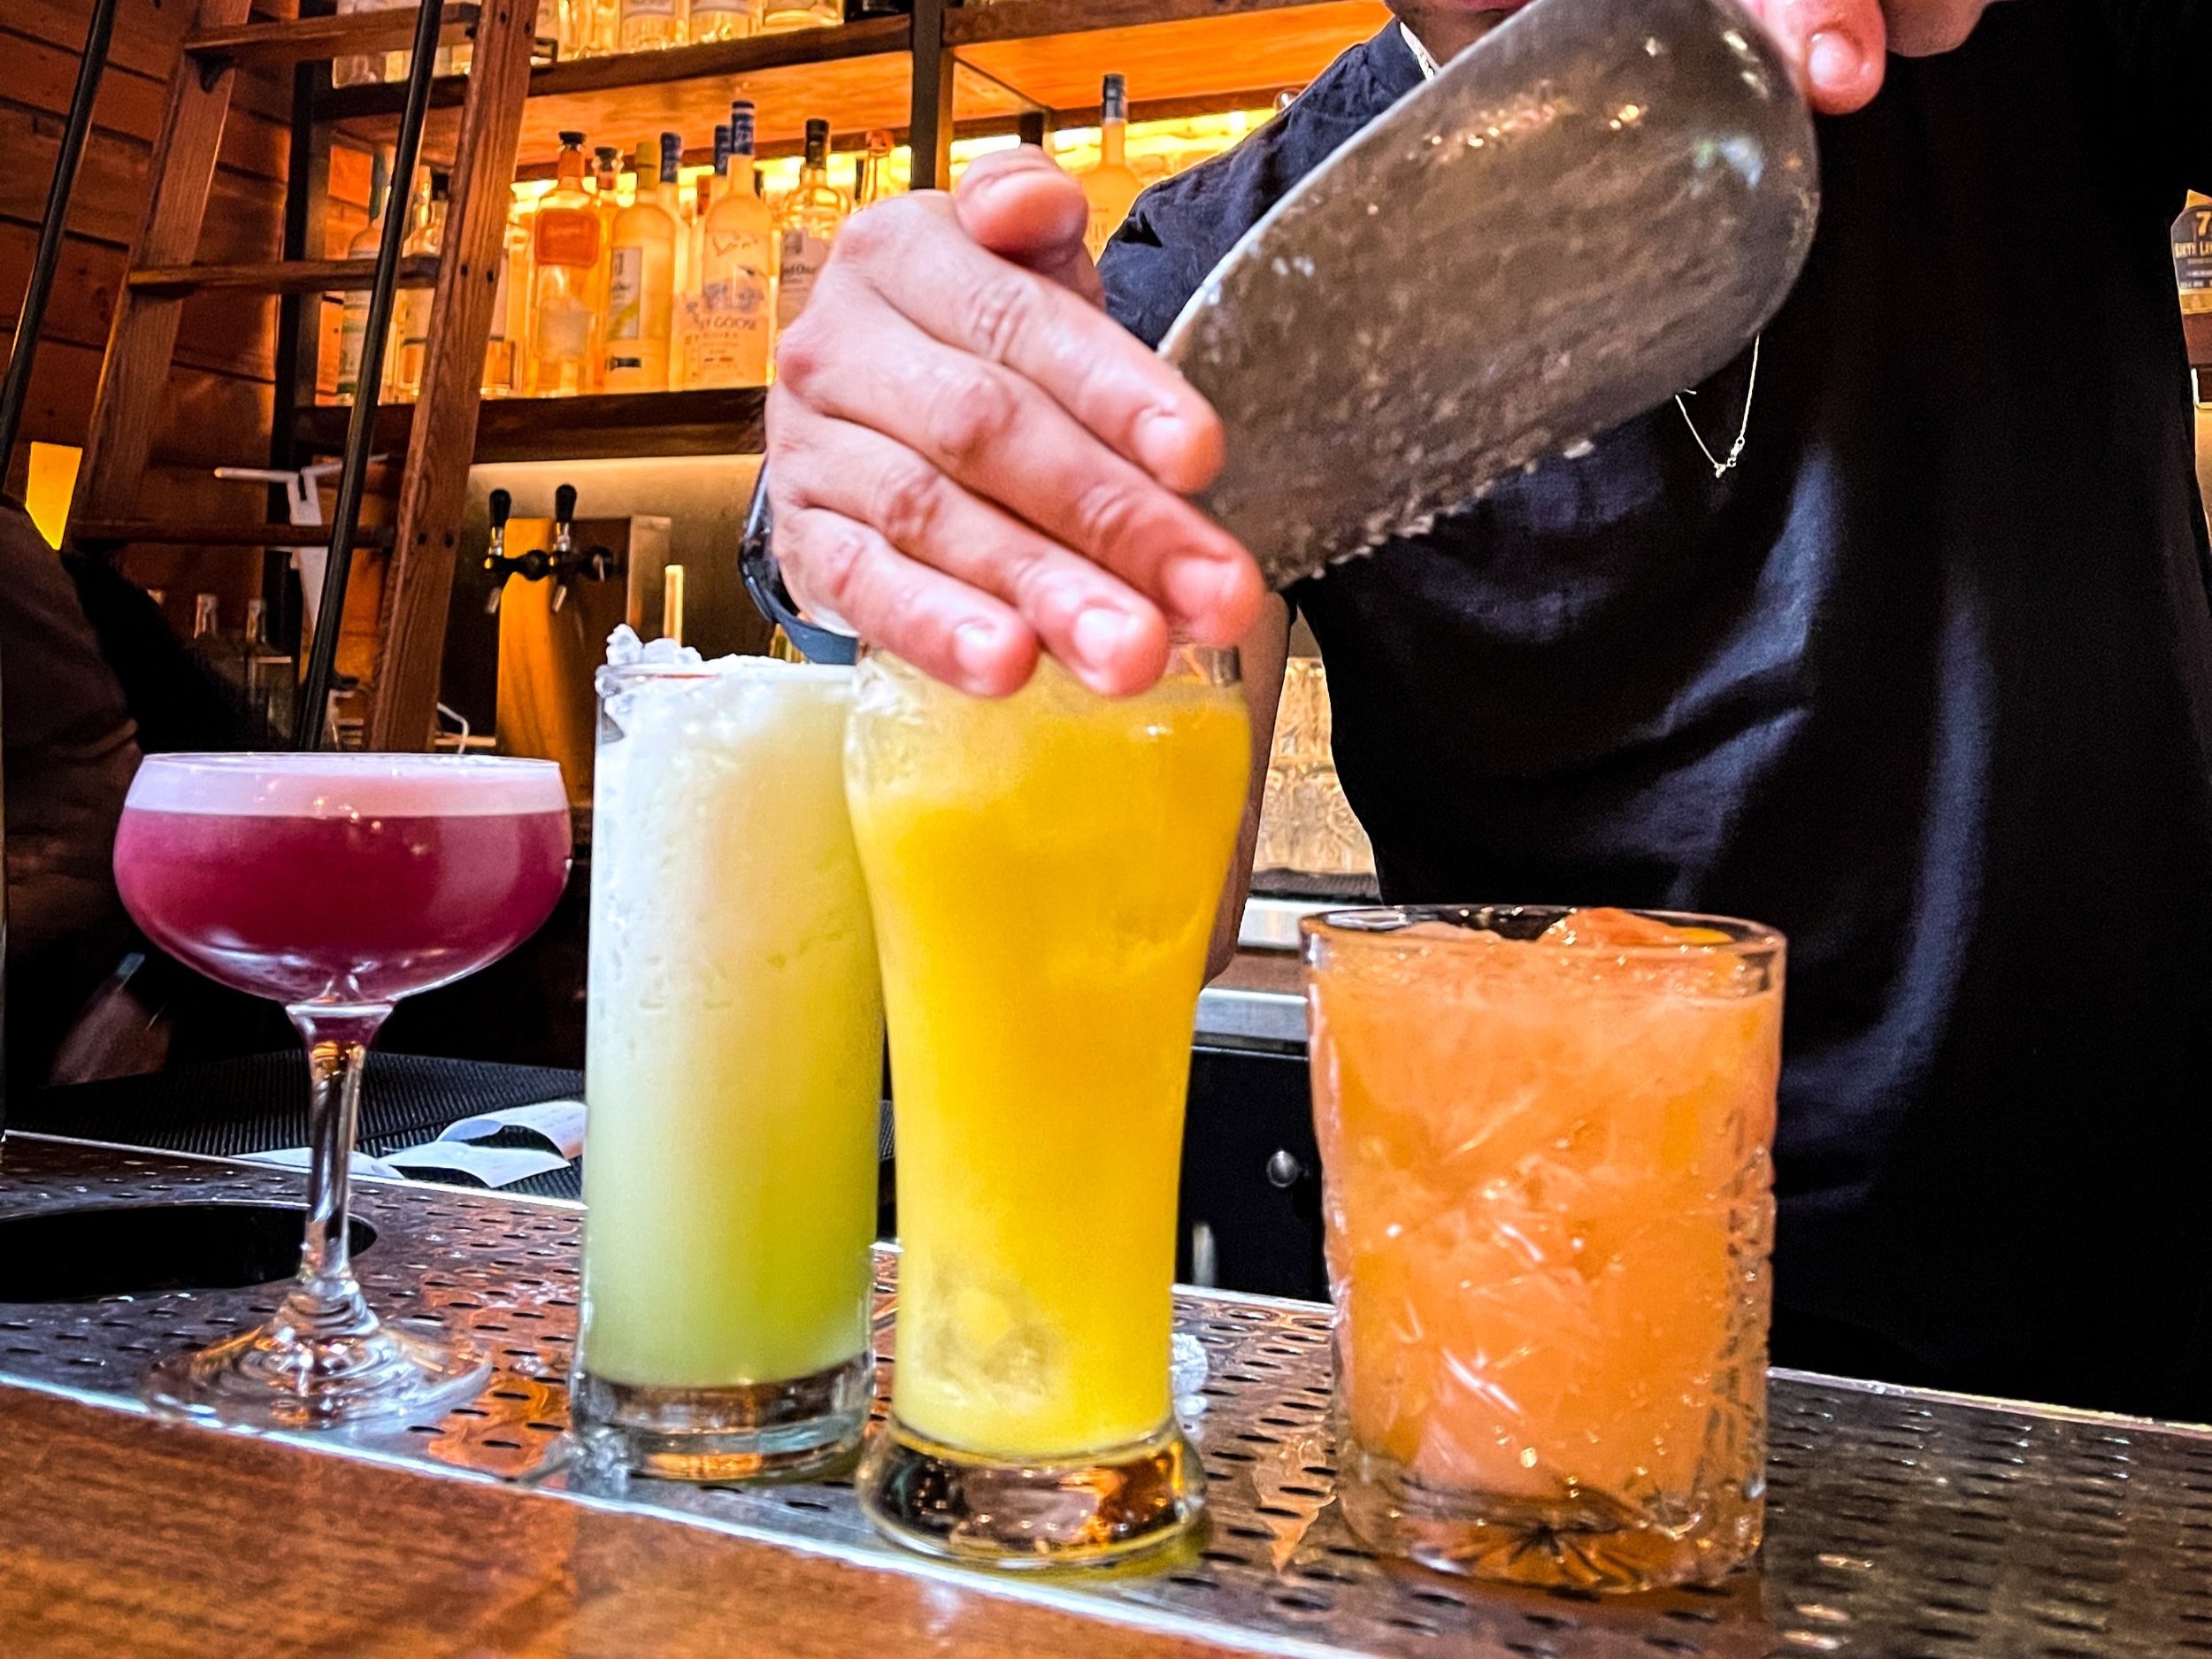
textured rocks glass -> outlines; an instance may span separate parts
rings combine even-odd
[[[1446,1571],[1530,1585],[1612,1592],[1718,1580],[1755,1552],[1763,1527],[1773,1130],[1786,946],[1770,930],[1726,918],[1497,908],[1343,911],[1305,925],[1313,1074],[1336,1329],[1340,1491],[1348,1523],[1371,1546]]]

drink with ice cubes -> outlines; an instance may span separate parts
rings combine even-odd
[[[583,1304],[574,1406],[580,1433],[596,1463],[696,1479],[800,1474],[833,1465],[855,1448],[873,1394],[869,1333],[882,1049],[880,997],[871,923],[844,803],[841,758],[853,671],[747,658],[604,668],[594,816]]]
[[[848,745],[848,792],[883,956],[897,1122],[901,1272],[894,1418],[870,1449],[860,1481],[864,1503],[895,1536],[940,1553],[998,1561],[1110,1559],[1166,1541],[1196,1515],[1198,1471],[1174,1425],[1168,1378],[1178,1171],[1194,1000],[1246,790],[1249,729],[1231,653],[1179,647],[1171,676],[1150,693],[1119,700],[1094,695],[1048,659],[1025,690],[1002,701],[971,699],[881,654],[863,661]]]
[[[1340,1488],[1348,1524],[1371,1544],[1444,1570],[1535,1585],[1606,1590],[1717,1580],[1756,1549],[1763,1519],[1771,1136],[1779,1063],[1784,944],[1778,934],[1736,921],[1621,912],[1498,910],[1348,911],[1306,925],[1313,1079],[1337,1330]]]

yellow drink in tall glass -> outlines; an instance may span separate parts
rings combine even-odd
[[[689,670],[606,670],[595,787],[587,1090],[588,1107],[580,1420],[599,1414],[681,1449],[686,1413],[694,1440],[772,1460],[779,1446],[752,1447],[751,1428],[790,1427],[782,1451],[817,1451],[804,1418],[817,1410],[849,1419],[818,1431],[850,1448],[870,1398],[869,1328],[882,1046],[879,984],[869,914],[844,807],[841,762],[852,671],[736,658]],[[711,1457],[663,1471],[723,1478],[731,1467]]]
[[[1097,697],[1048,658],[1025,690],[1004,701],[972,700],[880,655],[863,663],[846,751],[849,800],[882,952],[897,1121],[901,1271],[895,1414],[908,1430],[957,1451],[1010,1461],[1064,1458],[1132,1446],[1171,1423],[1169,1363],[1178,1171],[1194,1001],[1247,787],[1248,717],[1237,686],[1182,678],[1126,701]]]

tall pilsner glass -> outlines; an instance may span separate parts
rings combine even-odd
[[[589,1476],[636,1472],[710,1480],[817,1474],[856,1450],[873,1394],[870,1332],[883,1033],[879,975],[866,897],[847,820],[841,760],[853,670],[733,657],[717,663],[603,668],[594,823],[583,1303],[572,1407]]]
[[[1178,647],[1169,677],[1150,693],[1116,701],[1094,695],[1048,659],[1024,691],[998,702],[968,698],[882,653],[863,660],[847,748],[847,790],[881,945],[897,1121],[901,1270],[892,1417],[870,1442],[858,1482],[864,1506],[893,1538],[935,1554],[1014,1565],[1117,1560],[1169,1543],[1198,1520],[1202,1477],[1174,1421],[1169,1377],[1178,1171],[1194,1001],[1245,795],[1250,746],[1233,652]]]
[[[142,1386],[153,1403],[238,1425],[340,1427],[420,1417],[474,1391],[488,1368],[462,1339],[385,1325],[367,1307],[349,1263],[348,1179],[365,1051],[396,999],[457,979],[495,961],[535,932],[551,913],[566,880],[572,837],[566,795],[557,764],[531,760],[413,755],[288,754],[154,755],[143,761],[125,802],[113,856],[120,896],[132,917],[155,942],[222,985],[282,1002],[306,1045],[311,1070],[309,1210],[299,1276],[270,1322],[208,1348],[157,1363]]]

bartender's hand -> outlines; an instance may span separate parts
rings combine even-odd
[[[1222,465],[1222,431],[1210,406],[1173,371],[1104,312],[1097,278],[1082,244],[1088,208],[1079,186],[1035,148],[979,157],[953,196],[920,192],[857,213],[842,230],[803,318],[781,339],[766,417],[776,549],[795,597],[834,612],[872,640],[941,680],[981,695],[1005,695],[1026,682],[1041,644],[1099,691],[1125,695],[1151,684],[1164,669],[1170,628],[1205,643],[1232,644],[1255,622],[1263,592],[1256,565],[1236,541],[1183,499]]]
[[[1740,0],[1760,20],[1793,66],[1813,107],[1825,114],[1853,112],[1870,101],[1881,87],[1886,52],[1907,57],[1934,56],[1962,45],[1993,0]]]

